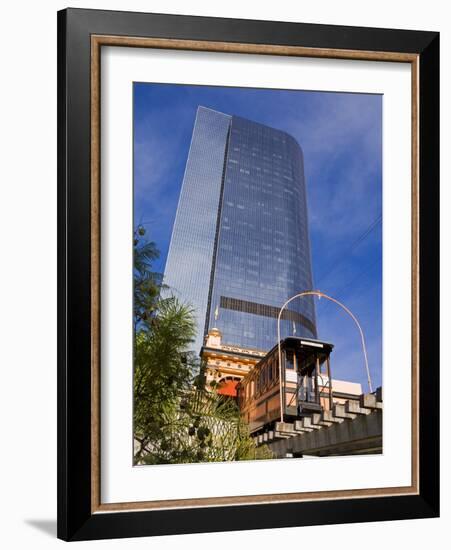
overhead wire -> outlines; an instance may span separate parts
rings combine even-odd
[[[316,287],[319,287],[319,284],[326,279],[329,275],[335,271],[338,266],[342,264],[351,253],[367,238],[382,221],[382,213],[378,215],[378,216],[351,244],[340,256],[335,262],[331,263],[325,271],[320,277],[317,283],[316,282]]]

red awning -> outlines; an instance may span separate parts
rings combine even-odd
[[[238,383],[238,381],[228,380],[221,382],[218,387],[217,392],[219,394],[234,397],[238,396],[237,395],[236,387]]]

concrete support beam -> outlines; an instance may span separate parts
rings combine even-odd
[[[323,421],[329,423],[333,424],[337,423],[338,424],[343,422],[345,420],[342,418],[338,418],[334,416],[333,411],[328,410],[322,412],[321,415]]]
[[[373,394],[362,394],[360,397],[360,406],[363,408],[368,408],[373,409],[377,408],[377,403],[376,396]]]
[[[281,422],[276,422],[275,427],[275,431],[289,435],[295,435],[295,429],[293,423]]]
[[[354,401],[347,401],[345,404],[345,410],[347,413],[358,414],[370,414],[372,411],[372,409],[360,407],[358,402]]]
[[[254,436],[254,442],[256,446],[267,444],[279,458],[292,451],[297,455],[326,456],[336,454],[362,454],[382,451],[382,392],[380,387],[375,393],[361,395],[359,401],[349,400],[342,404],[336,403],[331,411],[324,410],[320,413],[314,413],[292,422],[275,422],[274,428]],[[253,433],[261,430],[262,426]]]
[[[313,423],[311,418],[307,416],[302,419],[302,424],[303,428],[318,430],[320,430],[322,427],[320,425],[316,424]]]
[[[282,432],[275,431],[274,434],[274,439],[279,439],[286,440],[291,438],[292,436]]]
[[[311,421],[313,425],[321,426],[323,425],[321,422],[321,414],[319,413],[313,413],[311,416]]]
[[[320,426],[324,427],[328,427],[334,425],[334,423],[332,422],[326,421],[321,418],[319,424]]]
[[[297,456],[308,455],[321,456],[355,454],[373,452],[382,452],[382,411],[375,409],[370,415],[362,414],[356,415],[355,419],[336,423],[332,426],[307,433],[302,433],[288,439],[268,443],[269,448],[276,456],[281,457],[285,456],[286,452],[292,452]]]
[[[313,428],[308,428],[304,427],[302,420],[296,420],[294,424],[295,428],[295,429],[297,432],[306,433],[313,431]]]
[[[334,416],[338,418],[349,419],[355,419],[357,415],[349,412],[346,412],[344,404],[335,404],[333,408],[333,412]]]

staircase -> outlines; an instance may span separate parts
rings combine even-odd
[[[342,404],[335,404],[332,410],[324,410],[319,413],[314,413],[292,422],[276,422],[273,428],[254,437],[257,446],[265,444],[279,457],[295,454],[299,456],[309,455],[316,456],[325,456],[345,454],[357,454],[381,452],[382,448],[382,391],[379,387],[376,393],[362,394],[359,400],[349,400]]]

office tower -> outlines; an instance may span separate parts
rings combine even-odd
[[[199,333],[193,348],[199,352],[208,329],[215,327],[221,331],[223,344],[266,351],[277,343],[277,315],[282,304],[294,294],[312,288],[311,264],[302,149],[294,138],[284,132],[240,117],[224,114],[199,106],[197,113],[163,279],[177,297],[194,306]],[[282,336],[292,335],[316,337],[315,312],[312,296],[291,302],[282,319]]]

